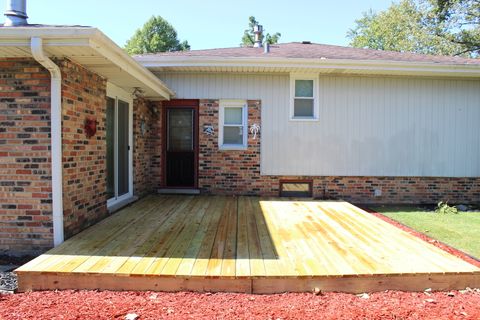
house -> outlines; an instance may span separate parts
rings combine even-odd
[[[480,60],[360,49],[302,42],[263,46],[162,53],[130,57],[98,29],[82,26],[29,25],[26,21],[25,1],[10,1],[11,9],[6,12],[7,22],[0,30],[0,253],[31,254],[42,252],[102,219],[112,212],[151,192],[273,196],[286,195],[337,198],[363,203],[434,203],[440,200],[467,203],[480,202]]]

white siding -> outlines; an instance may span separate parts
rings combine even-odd
[[[289,75],[211,74],[162,74],[161,78],[177,93],[177,98],[210,99],[262,99],[262,135],[261,166],[262,174],[272,175],[367,176],[444,176],[457,177],[480,176],[480,80],[448,80],[376,77],[319,76],[320,118],[319,122],[299,122],[289,121]]]

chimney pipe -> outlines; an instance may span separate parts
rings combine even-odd
[[[28,24],[27,19],[28,17],[26,13],[26,0],[7,0],[7,6],[6,10],[4,14],[6,18],[3,26],[20,26]]]
[[[266,41],[264,48],[264,53],[267,54],[270,52],[270,44],[267,42]]]
[[[262,25],[255,25],[254,28],[255,40],[254,47],[257,48],[262,47],[262,43],[263,37],[262,32],[263,34],[263,29]]]

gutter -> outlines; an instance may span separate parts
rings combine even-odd
[[[34,59],[48,70],[51,76],[51,159],[52,181],[52,210],[54,247],[56,247],[64,241],[63,212],[63,195],[62,162],[62,134],[61,111],[61,72],[58,66],[44,54],[42,37],[31,37],[31,51]]]

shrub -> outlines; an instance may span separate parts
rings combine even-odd
[[[441,201],[437,204],[437,208],[435,209],[435,213],[446,214],[458,214],[458,209],[454,206],[450,206],[447,201],[445,202]]]

